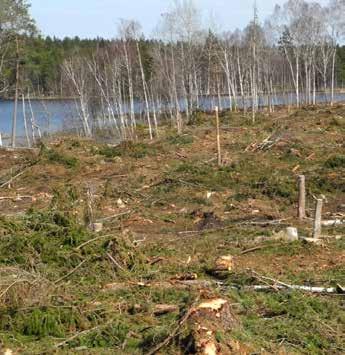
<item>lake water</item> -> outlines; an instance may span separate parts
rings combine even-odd
[[[74,131],[81,127],[79,118],[77,104],[75,100],[31,100],[31,106],[26,102],[25,109],[29,130],[31,136],[31,125],[30,120],[32,116],[31,112],[31,108],[36,122],[43,134],[64,131]],[[0,103],[0,131],[2,135],[4,145],[8,144],[12,128],[13,109],[14,107],[13,101],[3,99]],[[208,111],[213,109],[215,105],[219,105],[223,109],[230,108],[230,103],[228,97],[222,97],[220,105],[217,97],[202,97],[200,100],[200,109]],[[17,129],[18,143],[23,143],[25,134],[24,125],[23,105],[20,100],[18,104]],[[280,95],[274,97],[274,105],[280,105],[295,104],[295,94],[290,94],[286,96]],[[323,92],[316,96],[317,103],[329,102],[329,98]],[[239,109],[245,106],[250,107],[251,103],[247,98],[243,103],[239,97],[237,101]],[[138,113],[144,111],[144,104],[140,102],[135,102],[135,111]],[[340,94],[336,93],[334,102],[345,102],[345,93]],[[259,97],[259,107],[267,106],[267,97]],[[182,110],[184,110],[184,102],[182,99],[180,105]],[[301,99],[303,102],[303,95]]]

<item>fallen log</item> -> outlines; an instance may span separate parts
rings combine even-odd
[[[329,227],[333,227],[338,226],[345,225],[345,220],[337,219],[333,220],[326,220],[322,221],[322,226]]]
[[[280,291],[289,290],[296,290],[305,292],[309,293],[320,294],[345,294],[345,288],[339,285],[336,287],[327,288],[325,287],[313,287],[309,286],[289,285],[284,286],[282,285],[274,285],[274,289],[276,289]],[[244,288],[245,290],[264,291],[269,291],[273,290],[273,286],[267,285],[254,285],[252,286],[245,286]]]
[[[142,288],[176,289],[183,290],[197,290],[210,289],[227,290],[250,291],[265,291],[269,290],[284,291],[291,291],[295,290],[307,293],[320,294],[326,294],[345,295],[345,287],[338,285],[335,287],[316,287],[305,285],[292,285],[275,280],[274,279],[262,276],[258,276],[258,279],[263,281],[264,285],[252,285],[242,286],[234,284],[228,285],[221,281],[205,280],[187,280],[183,281],[171,280],[156,282],[146,282],[116,283],[108,284],[103,287],[103,292],[114,292],[137,287]],[[265,282],[266,281],[271,281],[272,285]]]

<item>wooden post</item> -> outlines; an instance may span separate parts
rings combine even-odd
[[[322,213],[323,199],[318,199],[316,203],[315,217],[314,221],[313,236],[314,239],[318,239],[321,237],[322,221]]]
[[[218,165],[221,166],[222,164],[221,149],[220,134],[220,130],[219,113],[218,106],[215,107],[216,118],[216,122],[217,138],[217,147],[218,161]]]
[[[306,194],[305,181],[305,177],[304,175],[300,175],[298,178],[299,192],[298,211],[298,217],[301,221],[302,220],[306,217]]]
[[[93,195],[90,187],[88,187],[87,190],[87,197],[86,195],[87,201],[87,206],[86,217],[87,223],[88,225],[92,225],[94,220],[93,207]]]

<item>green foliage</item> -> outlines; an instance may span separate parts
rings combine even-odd
[[[334,116],[331,121],[331,125],[338,127],[345,128],[345,117],[339,116]]]
[[[100,149],[98,153],[108,158],[121,157],[129,157],[133,158],[138,159],[142,158],[146,156],[152,156],[157,155],[158,151],[155,146],[144,143],[137,143],[129,141],[125,141],[115,147],[105,146]]]
[[[186,134],[182,135],[172,135],[167,138],[167,140],[169,143],[170,144],[178,146],[188,145],[193,143],[194,141],[194,140],[193,136]]]
[[[84,228],[77,224],[74,218],[59,212],[46,212],[30,211],[21,222],[17,222],[17,227],[15,231],[6,229],[6,224],[0,223],[9,234],[5,236],[0,244],[0,263],[8,265],[13,265],[20,264],[24,266],[29,259],[38,264],[40,263],[68,267],[69,265],[76,266],[80,261],[78,256],[70,257],[65,252],[87,240],[89,234]]]
[[[64,165],[67,168],[75,168],[78,166],[79,162],[77,158],[66,155],[54,149],[48,149],[43,146],[42,146],[40,154],[41,158],[45,158],[48,162],[53,163]]]
[[[316,354],[320,354],[334,352],[338,337],[336,329],[340,330],[338,325],[343,324],[345,315],[343,311],[339,310],[339,306],[336,300],[327,298],[307,296],[297,292],[285,293],[253,293],[247,292],[232,295],[241,303],[244,310],[243,324],[245,332],[236,332],[237,337],[243,341],[247,341],[258,346],[262,346],[269,350],[283,341],[288,349],[295,351],[296,347],[299,351]],[[308,329],[307,334],[304,329]],[[332,329],[331,333],[328,329]]]
[[[320,173],[320,174],[310,176],[309,179],[309,189],[314,193],[322,193],[324,194],[326,192],[336,194],[336,193],[345,192],[345,182],[337,177],[334,178],[326,175],[321,172]]]
[[[33,34],[36,30],[35,22],[31,17],[29,11],[30,6],[26,0],[0,0],[0,12],[1,34],[3,36],[10,36],[17,35],[26,33],[27,34]]]
[[[141,343],[140,345],[143,349],[146,352],[151,349],[154,345],[158,344],[164,340],[170,335],[170,331],[169,327],[165,326],[159,326],[152,329],[152,328],[147,330],[144,339]]]
[[[336,69],[337,73],[336,77],[338,78],[338,84],[340,87],[344,87],[345,83],[345,46],[339,46],[337,49],[337,63],[340,65],[337,65]]]
[[[205,164],[202,165],[197,163],[189,162],[184,162],[179,164],[168,174],[170,177],[183,179],[187,183],[205,188],[216,191],[219,191],[225,188],[233,187],[232,171],[232,167],[216,167],[211,165]]]
[[[93,332],[90,333],[71,343],[71,346],[86,346],[89,348],[108,348],[121,346],[124,343],[131,328],[130,323],[122,318],[123,319],[117,319],[112,323],[105,327],[101,327]]]
[[[328,159],[325,163],[325,167],[331,169],[341,168],[345,168],[345,155],[336,155]]]
[[[188,125],[201,125],[206,123],[210,121],[210,119],[207,114],[206,114],[202,111],[198,110],[194,110],[192,114],[188,123]]]
[[[295,185],[292,180],[282,176],[276,176],[265,176],[259,177],[258,181],[253,183],[252,187],[256,189],[262,193],[270,198],[274,198],[279,197],[287,199],[294,201],[296,193]]]
[[[24,313],[21,317],[21,329],[22,334],[30,336],[35,336],[38,338],[43,338],[47,336],[64,337],[64,331],[61,323],[60,312],[56,311],[35,309],[33,311],[27,314]]]

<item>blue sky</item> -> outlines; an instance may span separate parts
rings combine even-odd
[[[81,37],[94,37],[99,36],[109,38],[115,37],[117,23],[120,18],[135,19],[141,23],[144,31],[147,36],[151,35],[155,29],[161,15],[169,9],[171,2],[170,0],[31,0],[32,7],[31,12],[41,30],[42,34],[60,37],[77,35]],[[195,0],[195,2],[202,10],[204,19],[206,20],[212,17],[217,19],[218,28],[225,30],[239,28],[243,28],[251,19],[254,0]],[[285,0],[257,0],[259,15],[261,20],[271,13],[275,4],[282,4]],[[328,0],[320,0],[320,4],[327,4]]]

